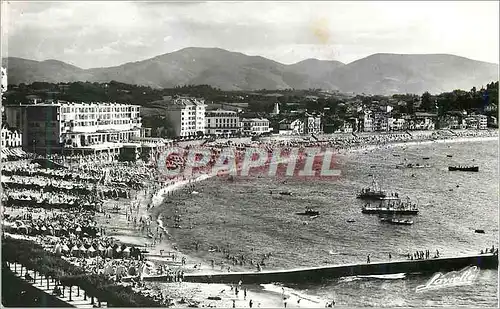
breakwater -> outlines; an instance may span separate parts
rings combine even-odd
[[[401,273],[429,273],[459,270],[468,266],[477,266],[481,269],[494,269],[498,267],[498,255],[490,254],[477,255],[454,257],[445,257],[422,260],[414,260],[394,261],[370,263],[338,265],[281,270],[254,272],[237,272],[206,274],[186,274],[184,280],[189,282],[210,283],[238,283],[240,280],[247,284],[253,283],[260,284],[277,282],[288,283],[295,283],[316,282],[328,279],[353,276],[382,275]],[[166,281],[166,276],[156,276],[152,277],[145,277],[144,279],[150,281]]]

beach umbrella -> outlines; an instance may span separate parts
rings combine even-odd
[[[80,247],[80,251],[84,251],[83,252],[87,251],[87,248],[82,244]]]
[[[99,243],[98,250],[99,251],[105,251],[106,249],[100,244]]]
[[[70,251],[69,247],[65,244],[62,246],[62,251],[65,252],[66,252]]]

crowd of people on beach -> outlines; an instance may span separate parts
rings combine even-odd
[[[130,202],[128,207],[115,206],[125,211],[126,221],[140,233],[153,240],[153,245],[161,242],[166,232],[161,222],[157,224],[155,234],[153,216],[140,214],[139,207],[144,206],[147,212],[158,203],[152,200],[158,193],[183,181],[187,184],[185,188],[191,193],[195,188],[188,175],[178,175],[164,180],[158,173],[157,162],[117,162],[108,155],[67,157],[53,154],[47,158],[65,164],[67,168],[48,168],[23,160],[2,165],[2,201],[4,205],[4,223],[5,232],[24,236],[37,242],[66,260],[85,269],[90,273],[105,275],[119,283],[132,286],[140,292],[170,305],[172,300],[163,292],[155,292],[140,279],[145,276],[164,276],[168,282],[182,283],[187,266],[185,258],[179,263],[172,258],[171,263],[152,263],[142,247],[124,244],[108,236],[107,227],[99,223],[96,217],[100,212],[108,223],[113,220],[115,215],[103,210],[103,205],[110,200],[126,199]],[[228,147],[234,148],[237,168],[241,168],[241,162],[245,157],[248,148],[259,147],[271,153],[277,148],[287,153],[296,148],[303,149],[309,147],[330,147],[340,151],[353,151],[369,145],[383,146],[391,143],[477,136],[492,136],[491,132],[467,131],[463,132],[437,131],[430,134],[397,133],[372,135],[353,134],[349,136],[333,136],[320,140],[291,139],[285,140],[263,138],[259,141],[239,142],[210,142],[205,145],[212,153],[207,169],[199,169],[198,174],[209,173],[221,152]],[[219,254],[227,261],[220,264],[222,271],[229,271],[238,267],[251,267],[259,271],[265,266],[272,253],[251,257],[232,252],[227,248],[204,248]],[[408,259],[430,259],[431,253],[427,250],[408,254]],[[186,163],[187,157],[178,156],[171,160],[170,169]],[[137,198],[138,193],[149,195],[147,205],[141,205]],[[165,220],[173,220],[180,227],[182,219],[180,213]],[[212,270],[217,267],[212,259]],[[493,247],[489,252],[498,253]],[[440,257],[437,249],[435,257]],[[201,249],[198,243],[195,248]],[[159,197],[160,202],[165,195]],[[173,193],[167,193],[166,198]],[[253,305],[250,299],[249,307]]]

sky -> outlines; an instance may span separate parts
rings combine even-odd
[[[2,3],[2,57],[11,56],[36,60],[57,59],[83,68],[117,66],[127,62],[139,61],[188,47],[216,47],[251,55],[259,55],[288,65],[309,58],[325,60],[335,60],[348,63],[375,53],[421,54],[438,53],[453,54],[477,60],[499,63],[499,1],[393,2],[310,2],[214,2],[133,2],[75,1],[59,2],[11,1]]]

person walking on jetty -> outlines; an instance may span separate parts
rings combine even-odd
[[[367,258],[367,263],[370,263],[370,255],[368,255]]]

